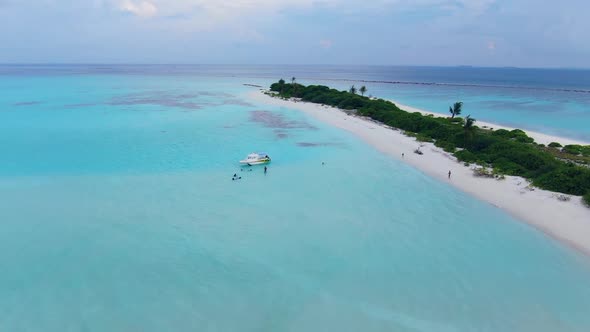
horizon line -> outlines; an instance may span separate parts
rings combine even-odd
[[[294,64],[269,64],[271,63],[264,64],[260,63],[256,64],[238,63],[136,63],[120,62],[106,63],[81,62],[65,63],[53,62],[43,63],[39,62],[29,63],[22,63],[0,62],[0,66],[308,66],[312,67],[319,66],[344,67],[391,67],[436,68],[465,68],[488,69],[518,69],[563,70],[590,70],[590,67],[562,67],[558,66],[538,67],[504,66],[465,65],[426,65],[404,64]]]

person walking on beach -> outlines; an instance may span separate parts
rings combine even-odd
[[[406,153],[402,153],[402,158],[404,158],[405,154]]]
[[[448,175],[448,179],[452,178],[451,177],[451,170],[449,170]]]

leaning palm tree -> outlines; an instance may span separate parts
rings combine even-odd
[[[366,93],[367,92],[367,88],[364,86],[363,86],[359,88],[359,92],[360,92],[363,97],[365,92]]]
[[[449,108],[449,112],[451,113],[451,118],[453,118],[456,116],[461,114],[463,102],[455,102],[453,106]]]
[[[357,90],[355,86],[353,84],[349,90],[350,93],[352,94],[356,94]]]

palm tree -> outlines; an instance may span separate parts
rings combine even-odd
[[[469,115],[465,118],[464,129],[469,130],[473,130],[474,126],[474,125],[477,120],[473,118]]]
[[[349,90],[350,93],[352,94],[356,94],[357,90],[353,84]]]
[[[365,92],[366,93],[367,92],[367,88],[364,86],[363,86],[359,89],[359,93],[360,92],[363,97]]]
[[[453,118],[456,116],[461,114],[463,102],[455,102],[453,106],[449,108],[449,112],[451,113],[451,118]]]
[[[291,80],[292,92],[295,97],[296,95],[297,86],[295,85],[296,79],[296,77],[292,77]]]
[[[463,127],[464,129],[465,141],[465,145],[467,148],[467,143],[473,138],[475,127],[474,125],[477,120],[471,117],[471,115],[469,115],[464,119],[465,121]]]
[[[282,95],[284,92],[285,80],[281,78],[278,83],[279,83],[280,89],[280,93],[278,93]]]

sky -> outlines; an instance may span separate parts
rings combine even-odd
[[[547,67],[575,67],[590,68],[590,0],[376,0],[143,0],[0,0],[0,63],[155,63],[226,64],[318,64],[482,66]]]

